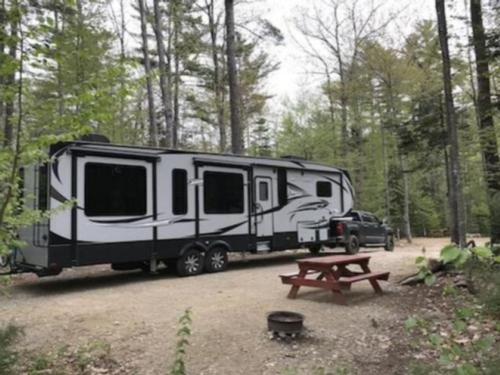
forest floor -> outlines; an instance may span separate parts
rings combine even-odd
[[[401,241],[392,253],[379,249],[365,249],[372,257],[370,264],[373,271],[391,271],[389,283],[381,282],[384,294],[376,296],[368,282],[357,283],[347,295],[348,306],[335,304],[329,292],[303,288],[295,300],[286,299],[289,287],[281,284],[278,274],[296,270],[295,259],[309,256],[306,251],[295,251],[233,259],[225,273],[180,278],[170,273],[148,275],[137,272],[116,272],[101,266],[64,271],[60,276],[40,279],[32,275],[17,275],[10,286],[0,291],[0,326],[10,323],[22,327],[24,332],[16,345],[22,360],[18,371],[38,370],[45,374],[70,372],[132,374],[166,374],[171,370],[177,341],[178,320],[188,306],[192,311],[192,331],[186,357],[187,373],[192,374],[366,374],[403,374],[415,356],[411,352],[411,343],[405,330],[405,323],[410,315],[428,315],[444,319],[447,313],[436,308],[436,296],[429,297],[426,286],[406,287],[397,284],[401,279],[416,271],[415,258],[424,252],[427,257],[437,257],[441,248],[448,243],[447,239],[416,238],[412,244]],[[290,342],[270,338],[266,328],[266,314],[274,310],[289,310],[304,313],[306,330],[300,339]],[[51,364],[60,362],[62,357],[65,364],[59,366],[59,372],[50,372]],[[99,361],[89,358],[98,351]],[[484,239],[475,239],[478,244],[484,244]]]

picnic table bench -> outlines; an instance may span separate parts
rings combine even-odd
[[[389,272],[371,272],[368,264],[370,259],[370,255],[336,255],[332,256],[299,259],[297,262],[299,268],[299,272],[288,273],[279,275],[283,284],[290,284],[292,286],[287,298],[296,298],[298,292],[301,286],[315,287],[330,290],[334,293],[340,303],[346,304],[345,296],[342,293],[342,289],[350,289],[352,283],[368,280],[376,293],[383,293],[377,280],[388,280],[389,276]],[[360,267],[361,271],[353,271],[348,269],[347,266],[355,265]],[[309,278],[310,275],[318,275],[313,278]]]

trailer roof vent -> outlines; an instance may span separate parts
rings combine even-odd
[[[280,157],[283,159],[298,160],[307,161],[307,159],[303,157],[299,156],[291,155],[285,155]]]
[[[88,134],[83,136],[79,139],[82,141],[91,142],[106,143],[110,143],[110,141],[106,136],[99,134]]]

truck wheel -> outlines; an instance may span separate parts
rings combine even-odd
[[[387,235],[386,240],[386,242],[384,248],[387,251],[393,251],[394,249],[395,244],[394,243],[394,236],[392,235]]]
[[[310,253],[315,256],[319,254],[322,248],[322,246],[320,245],[313,245],[308,248]]]
[[[191,276],[196,275],[202,273],[204,261],[202,253],[196,249],[193,248],[186,251],[177,261],[176,265],[177,271],[180,276]]]
[[[221,272],[227,269],[228,261],[228,257],[227,252],[225,248],[216,246],[208,251],[205,256],[205,270],[210,273],[217,272]]]
[[[349,254],[354,254],[358,253],[359,249],[359,241],[356,235],[350,235],[347,242],[345,246],[346,252]]]

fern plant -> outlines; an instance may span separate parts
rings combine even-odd
[[[177,336],[178,338],[176,346],[175,358],[174,362],[170,375],[185,375],[186,371],[185,358],[187,347],[189,344],[189,338],[192,332],[191,329],[192,320],[191,315],[191,309],[187,308],[179,320],[179,328],[177,332]]]

